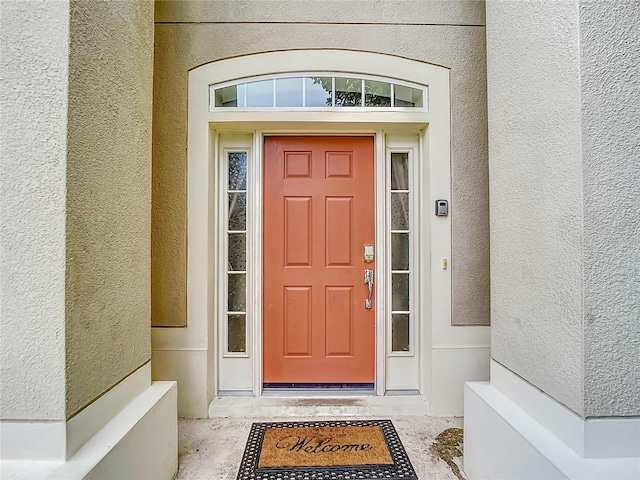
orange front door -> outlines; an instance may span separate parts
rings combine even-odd
[[[265,383],[374,383],[374,309],[365,308],[367,289],[363,282],[365,269],[374,269],[374,263],[364,263],[363,248],[365,244],[374,245],[374,142],[372,137],[267,137],[265,141],[264,170],[264,203],[263,274],[264,282],[263,311],[264,367],[263,378]]]

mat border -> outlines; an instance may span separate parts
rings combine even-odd
[[[374,478],[382,480],[418,480],[416,474],[391,420],[384,419],[380,420],[337,420],[315,421],[273,422],[256,422],[252,424],[241,463],[238,471],[237,480],[356,480],[365,478]],[[278,467],[258,468],[259,459],[266,428],[342,427],[350,426],[380,426],[394,465],[372,465],[301,467]]]

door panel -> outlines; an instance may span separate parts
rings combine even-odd
[[[312,197],[285,197],[284,200],[284,252],[285,258],[284,267],[301,266],[311,266],[312,230]]]
[[[375,352],[374,309],[365,309],[367,289],[363,282],[364,268],[374,269],[374,263],[365,263],[363,259],[363,244],[374,244],[375,235],[374,188],[374,142],[372,137],[267,137],[265,141],[263,270],[264,286],[263,305],[264,383],[370,383],[374,382]]]

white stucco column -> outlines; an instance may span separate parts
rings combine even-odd
[[[1,2],[2,42],[1,70],[3,94],[0,98],[2,113],[2,159],[0,170],[2,205],[0,216],[2,246],[1,255],[1,320],[2,324],[0,374],[1,389],[0,413],[1,419],[59,421],[65,420],[65,269],[66,155],[68,79],[69,6],[68,2],[49,3]]]
[[[2,96],[1,140],[0,281],[1,344],[0,375],[0,478],[172,478],[177,468],[176,382],[151,382],[150,349],[150,246],[151,78],[153,51],[153,3],[145,2],[41,1],[0,1]]]
[[[488,1],[487,6],[487,33],[491,228],[492,362],[490,383],[468,383],[465,392],[465,471],[472,478],[638,478],[640,474],[640,289],[640,130],[640,56],[637,47],[640,37],[640,7],[637,2],[615,1],[514,2]]]

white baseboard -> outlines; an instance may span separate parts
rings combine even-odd
[[[45,461],[35,459],[25,460],[5,460],[0,465],[0,476],[3,480],[42,479],[62,479],[69,480],[92,479],[122,479],[127,478],[172,479],[178,469],[178,430],[176,413],[177,391],[175,382],[154,382],[110,420],[103,428],[90,439],[69,460]]]
[[[545,402],[551,403],[536,411],[536,419],[492,384],[485,382],[470,382],[465,385],[464,450],[464,469],[469,479],[511,479],[533,480],[550,479],[637,480],[640,476],[640,451],[634,456],[599,458],[586,458],[575,450],[576,443],[569,445],[562,438],[546,427],[550,420],[540,420],[552,411],[553,420],[559,422],[566,439],[567,426],[575,425],[576,415],[567,409],[563,410],[555,408],[562,406],[546,395]],[[615,438],[611,429],[606,437],[609,442],[608,451],[625,455],[629,453],[628,437],[626,432],[633,432],[637,425],[637,418],[627,420],[617,418],[614,426],[621,432],[622,438]],[[585,421],[578,418],[583,424],[583,431],[588,432],[590,420]],[[564,419],[558,418],[561,412],[569,417]],[[635,430],[636,435],[640,435],[640,430]],[[533,402],[540,402],[540,397]],[[554,401],[557,405],[550,406]]]
[[[61,461],[71,458],[82,445],[108,423],[112,418],[146,389],[151,384],[151,365],[147,362],[70,419],[52,422],[40,421],[0,421],[0,441],[2,445],[0,452],[0,459],[7,460]]]
[[[134,412],[127,425],[123,425],[127,433],[122,437],[115,424],[111,432],[105,432],[104,438],[95,439],[103,444],[106,439],[109,445],[116,441],[115,445],[90,472],[85,478],[98,480],[143,479],[158,479],[169,480],[175,477],[178,467],[177,399],[177,387],[175,382],[154,382]],[[86,453],[91,454],[88,448]]]
[[[14,479],[83,479],[87,478],[112,479],[135,478],[172,479],[177,469],[177,390],[175,382],[154,382],[114,416],[68,460],[46,461],[33,459],[27,460],[5,460],[0,465],[0,476],[3,480]]]
[[[463,394],[465,381],[483,381],[489,379],[490,347],[475,347],[441,347],[432,349],[431,410],[430,414],[434,416],[463,416],[464,402]]]
[[[66,421],[56,421],[46,422],[40,421],[2,421],[0,425],[0,461],[37,459],[41,461],[63,461],[66,457]]]
[[[165,380],[178,381],[178,416],[182,418],[207,418],[209,405],[211,398],[208,387],[209,383],[208,358],[206,349],[176,350],[152,350],[152,380]]]
[[[76,415],[67,421],[67,436],[66,459],[71,458],[85,443],[114,418],[122,409],[146,390],[151,385],[151,366],[149,361],[118,384]]]
[[[583,419],[548,395],[543,392],[496,361],[491,360],[491,385],[521,409],[530,417],[575,451],[579,456],[587,458],[636,457],[640,456],[640,418],[636,417]]]

